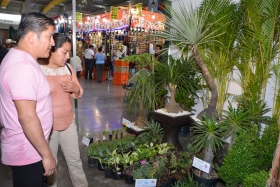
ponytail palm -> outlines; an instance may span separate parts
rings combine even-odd
[[[197,74],[197,66],[194,66],[191,61],[186,58],[182,56],[176,59],[170,56],[168,64],[157,63],[155,66],[155,80],[158,84],[163,85],[167,85],[169,89],[170,93],[170,99],[169,103],[165,106],[166,112],[175,113],[181,112],[184,110],[180,106],[175,100],[177,93],[184,95],[186,99],[190,97],[194,99],[197,97],[197,91],[200,90],[200,83],[199,85],[200,78]]]
[[[221,18],[221,14],[217,14],[230,4],[231,0],[205,0],[203,4],[197,9],[182,3],[175,3],[174,8],[170,7],[172,6],[167,7],[167,13],[172,16],[167,18],[165,25],[165,31],[156,35],[163,38],[167,41],[172,42],[183,54],[188,55],[188,49],[192,53],[197,64],[200,68],[207,84],[211,92],[211,98],[207,108],[198,115],[199,119],[204,114],[209,117],[217,115],[216,109],[218,96],[217,88],[214,81],[212,76],[209,71],[202,59],[199,50],[202,46],[208,42],[217,43],[220,43],[215,39],[225,33],[222,29],[225,24],[220,24],[218,28],[216,25],[227,16],[226,12]],[[209,20],[210,16],[213,20]]]

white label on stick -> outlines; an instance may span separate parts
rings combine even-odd
[[[192,166],[207,173],[209,173],[210,169],[210,164],[196,157],[194,157]]]

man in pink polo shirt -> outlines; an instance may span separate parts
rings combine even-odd
[[[1,138],[2,163],[11,166],[13,173],[13,183],[14,187],[43,187],[47,186],[45,182],[45,177],[50,175],[55,171],[56,163],[48,145],[48,138],[52,128],[53,118],[52,107],[49,84],[37,62],[37,58],[47,58],[54,43],[53,39],[54,25],[53,21],[44,15],[37,13],[30,13],[23,18],[18,28],[18,33],[19,39],[18,46],[10,50],[3,60],[0,69],[0,119],[3,126]]]

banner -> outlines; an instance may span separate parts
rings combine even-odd
[[[82,21],[82,13],[78,12],[76,12],[76,22],[81,23]]]
[[[117,20],[118,18],[118,7],[111,6],[110,8],[111,18],[113,20]]]
[[[135,15],[140,16],[142,16],[142,3],[138,3],[140,4],[136,4],[136,8],[137,14]]]

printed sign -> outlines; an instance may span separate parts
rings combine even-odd
[[[131,126],[131,122],[128,120],[124,118],[122,120],[122,124],[128,128],[132,127]]]
[[[82,23],[82,13],[78,12],[76,12],[76,22],[81,23]]]
[[[136,187],[156,187],[156,185],[157,179],[136,179],[135,186]]]
[[[89,146],[90,142],[90,139],[84,136],[83,135],[82,143],[87,146]]]
[[[194,157],[192,166],[203,171],[207,173],[209,173],[210,169],[210,166],[212,166],[208,163],[196,157]]]
[[[138,3],[140,4],[136,4],[136,8],[137,14],[135,15],[140,16],[142,16],[142,3]]]
[[[111,19],[116,20],[118,19],[118,7],[111,6],[110,8],[111,18]]]

